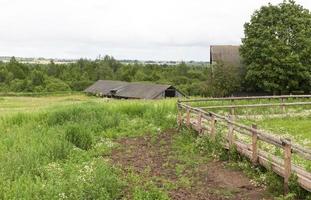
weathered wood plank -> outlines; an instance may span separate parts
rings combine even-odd
[[[228,100],[247,100],[264,99],[274,99],[287,98],[285,99],[294,98],[311,98],[311,95],[284,95],[280,96],[258,96],[240,97],[236,97],[218,98],[208,98],[194,99],[184,100],[180,100],[180,102],[194,102],[207,101],[211,101]]]
[[[286,195],[289,191],[289,180],[291,173],[291,141],[289,140],[285,140],[283,144],[284,144],[284,192]]]
[[[236,105],[216,106],[212,106],[198,107],[201,109],[215,109],[217,108],[222,109],[220,108],[227,109],[244,108],[248,108],[265,107],[280,107],[285,109],[285,106],[290,106],[307,105],[311,105],[311,102],[294,102],[292,103],[274,103],[266,104],[252,104],[240,105]]]
[[[257,136],[257,132],[252,132],[252,163],[255,165],[257,165],[258,161],[258,154],[257,145],[257,141],[258,137]],[[253,129],[257,129],[257,125],[253,124],[252,127]]]

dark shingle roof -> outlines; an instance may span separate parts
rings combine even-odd
[[[107,95],[111,92],[110,91],[119,87],[126,86],[127,84],[127,82],[119,81],[101,80],[99,80],[92,85],[86,89],[85,88],[85,92],[92,93],[103,93],[101,94]]]
[[[240,65],[241,61],[241,59],[239,51],[240,46],[226,45],[214,45],[210,47],[210,60],[211,64],[219,62],[228,63],[226,64]]]
[[[91,86],[85,90],[85,92],[90,93],[94,93],[99,94],[99,93],[105,96],[110,96],[113,94],[110,92],[115,91],[114,96],[122,98],[148,99],[153,99],[157,97],[163,92],[169,88],[174,87],[170,85],[155,84],[145,83],[132,83],[120,81],[103,80],[99,80]]]

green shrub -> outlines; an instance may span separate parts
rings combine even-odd
[[[46,82],[46,91],[49,92],[67,91],[70,91],[71,90],[68,84],[61,80],[56,78],[49,78]]]
[[[93,139],[92,134],[88,131],[83,128],[81,129],[82,128],[78,125],[71,125],[67,128],[66,133],[66,139],[77,147],[83,149],[83,150],[87,150],[91,148],[92,147]]]
[[[89,81],[85,80],[87,81],[75,81],[70,84],[71,88],[76,91],[82,91],[94,83],[94,81]]]

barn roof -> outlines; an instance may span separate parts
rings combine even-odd
[[[100,93],[105,96],[111,96],[111,95],[122,98],[148,99],[152,99],[155,98],[161,94],[161,93],[170,88],[175,88],[171,85],[156,84],[146,83],[136,83],[134,82],[132,83],[120,81],[104,80],[100,80],[96,82],[91,86],[85,90],[85,92],[90,93],[94,93],[98,94]]]
[[[241,61],[241,59],[239,51],[240,46],[228,45],[212,45],[210,48],[210,62],[211,64],[219,62],[228,63],[226,64],[240,65]]]
[[[119,81],[101,80],[99,80],[92,85],[86,89],[85,88],[85,92],[92,93],[100,93],[105,94],[105,95],[110,93],[110,91],[119,87],[126,86],[127,84],[127,82]]]

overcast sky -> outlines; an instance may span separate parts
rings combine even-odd
[[[230,44],[235,45],[239,44],[243,35],[243,24],[249,20],[252,13],[261,6],[271,2],[275,4],[282,0],[175,0],[0,0],[0,55],[31,57],[64,58],[96,58],[99,54],[104,55],[108,54],[120,59],[161,60],[209,60],[209,44]],[[311,0],[297,0],[305,7],[311,9]]]

